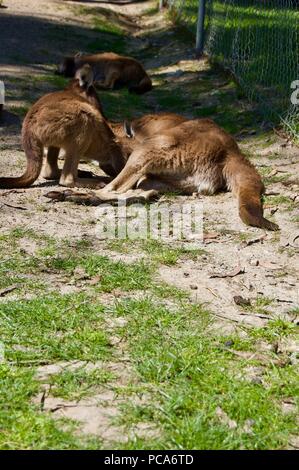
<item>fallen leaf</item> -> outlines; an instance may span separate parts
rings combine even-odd
[[[246,273],[245,272],[245,268],[241,268],[239,264],[232,272],[222,274],[220,273],[216,273],[209,276],[211,278],[221,278],[234,277],[240,274]]]
[[[236,304],[236,305],[243,306],[250,306],[251,304],[251,303],[250,299],[246,299],[241,296],[234,296],[233,299]]]
[[[211,243],[216,239],[219,237],[220,233],[214,232],[207,232],[203,234],[203,242],[206,243]]]

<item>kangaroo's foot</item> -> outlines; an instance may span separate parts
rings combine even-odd
[[[82,193],[71,190],[59,191],[52,191],[44,195],[55,202],[62,202],[67,201],[72,202],[77,204],[86,205],[97,206],[104,203],[118,204],[120,201],[128,204],[139,203],[143,203],[153,199],[157,197],[158,195],[157,191],[153,190],[146,191],[142,190],[132,190],[127,192],[120,195],[117,192],[107,191],[103,190],[97,191],[97,193]]]

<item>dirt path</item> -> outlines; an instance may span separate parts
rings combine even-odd
[[[131,54],[142,60],[152,75],[155,87],[153,92],[141,97],[131,97],[124,91],[100,94],[108,115],[119,120],[148,112],[167,110],[183,113],[191,117],[210,116],[236,136],[242,148],[264,176],[267,188],[265,203],[266,217],[273,217],[282,229],[279,233],[265,233],[261,230],[244,226],[238,217],[236,203],[230,193],[200,198],[203,204],[205,242],[201,245],[202,255],[191,259],[182,253],[173,265],[161,262],[158,267],[159,279],[171,286],[183,288],[194,302],[202,304],[211,311],[215,318],[214,327],[216,334],[237,334],[244,337],[247,327],[265,327],[269,321],[282,321],[294,326],[298,325],[299,283],[298,252],[299,246],[298,149],[272,132],[227,76],[210,66],[207,61],[195,61],[189,39],[180,31],[175,31],[162,15],[153,10],[154,2],[146,2],[124,5],[93,2],[67,2],[55,0],[6,0],[7,9],[0,11],[2,27],[0,34],[0,77],[6,83],[7,103],[3,121],[0,125],[0,175],[19,175],[24,167],[24,155],[20,145],[21,120],[30,105],[42,94],[63,87],[64,81],[53,76],[55,65],[63,55],[82,50],[91,52],[105,48]],[[120,253],[104,241],[95,238],[95,209],[67,204],[51,204],[43,196],[48,190],[60,188],[39,179],[30,189],[15,191],[0,191],[0,230],[3,235],[17,229],[71,243],[87,241],[96,253],[104,252],[111,260],[121,260],[127,263],[136,260],[136,248],[132,248]],[[84,421],[84,432],[99,433],[105,442],[111,442],[123,432],[123,428],[111,425],[109,420],[117,415],[116,409],[125,402],[114,403],[114,391],[105,396],[92,397],[75,410],[70,401],[65,408],[61,399],[50,398],[44,402],[45,409],[65,410],[62,415]],[[80,292],[80,286],[67,286],[55,273],[51,273],[56,290],[67,293]],[[115,368],[119,383],[127,381],[122,375],[131,375],[130,367],[121,371],[119,357],[126,353],[118,350]],[[145,423],[135,433],[152,438],[160,434]],[[299,353],[292,340],[284,346],[284,354]],[[27,241],[24,251],[35,253],[34,241]],[[187,242],[175,243],[179,250],[191,248]],[[5,301],[19,298],[12,292],[5,296]],[[94,403],[105,400],[105,412]],[[99,419],[105,428],[105,432],[99,432]],[[96,172],[94,165],[81,165]],[[40,367],[39,374],[48,374],[47,370]],[[189,198],[177,197],[180,204]],[[246,307],[240,298],[249,300]],[[137,257],[146,255],[141,250]]]

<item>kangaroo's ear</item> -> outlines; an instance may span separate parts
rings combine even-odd
[[[133,138],[135,135],[134,131],[133,131],[131,123],[130,123],[127,121],[125,121],[124,124],[124,130],[126,137],[131,138]]]

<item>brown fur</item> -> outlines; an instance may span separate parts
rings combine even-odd
[[[109,121],[109,124],[119,143],[126,149],[125,154],[129,155],[141,143],[148,138],[161,133],[166,130],[174,127],[183,122],[189,120],[185,117],[172,113],[159,113],[157,114],[148,114],[138,118],[136,118],[130,122],[117,122]]]
[[[69,77],[74,77],[77,69],[88,63],[93,69],[95,84],[102,89],[113,89],[119,85],[128,87],[129,91],[138,94],[142,94],[152,89],[152,83],[141,63],[133,58],[123,56],[110,52],[88,55],[76,55],[72,57],[66,57],[56,73]]]
[[[170,129],[188,120],[187,118],[177,114],[173,113],[161,113],[157,114],[149,114],[145,115],[140,118],[135,119],[129,124],[125,122],[125,129],[127,137],[134,138],[135,141],[140,142],[155,135],[160,134],[166,130]]]
[[[28,112],[24,120],[22,130],[22,141],[27,160],[27,169],[22,176],[14,178],[0,178],[0,188],[20,188],[30,186],[39,176],[42,166],[44,148],[48,146],[48,153],[43,175],[47,179],[59,179],[61,185],[70,187],[77,186],[95,186],[95,181],[77,180],[79,158],[96,160],[103,164],[108,164],[113,177],[120,172],[126,162],[121,146],[117,143],[114,135],[101,112],[101,106],[93,87],[81,88],[78,80],[74,79],[64,91],[47,94],[37,101]],[[61,175],[57,163],[58,155],[61,148],[65,150],[65,161]]]
[[[277,230],[278,226],[264,218],[261,197],[264,191],[264,186],[258,173],[254,167],[242,154],[235,140],[211,120],[207,119],[196,119],[183,122],[162,132],[146,139],[139,145],[134,150],[120,174],[97,195],[101,198],[111,198],[111,192],[123,193],[134,188],[142,189],[150,195],[155,191],[162,193],[166,191],[174,190],[186,194],[197,192],[205,194],[212,194],[225,189],[230,190],[237,196],[238,200],[240,217],[245,224],[272,230]]]

